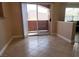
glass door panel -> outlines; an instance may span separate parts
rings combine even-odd
[[[43,6],[39,5],[38,6],[38,30],[39,34],[46,33],[48,32],[48,26],[49,14],[49,9]]]
[[[28,35],[36,35],[37,34],[36,30],[37,32],[37,5],[35,4],[27,4],[28,17],[28,30],[30,34]]]
[[[28,18],[28,31],[32,33],[33,35],[33,33],[38,35],[38,34],[46,32],[48,32],[48,23],[50,12],[49,14],[49,9],[41,5],[35,4],[27,4]]]

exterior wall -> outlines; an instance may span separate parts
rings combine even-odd
[[[37,30],[37,21],[28,21],[28,31],[33,31]]]
[[[38,30],[48,30],[48,20],[46,21],[38,21]]]
[[[38,30],[48,30],[48,21],[33,21],[28,21],[28,27],[29,31],[33,31],[37,30],[37,22],[38,22]]]

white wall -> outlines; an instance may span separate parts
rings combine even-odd
[[[2,49],[6,42],[7,41],[8,41],[6,33],[8,32],[6,32],[5,23],[5,19],[0,18],[0,51]]]
[[[20,4],[22,5],[22,13],[23,23],[24,31],[24,35],[27,36],[28,32],[28,19],[27,8],[27,4],[25,3]]]
[[[0,53],[2,49],[7,42],[11,39],[12,35],[12,31],[13,27],[12,29],[13,25],[12,27],[12,21],[11,16],[12,18],[12,14],[11,9],[12,11],[11,5],[6,3],[2,3],[3,13],[4,17],[0,17]]]
[[[73,43],[74,42],[75,30],[74,31],[75,27],[75,22],[70,22],[58,21],[57,24],[57,34],[63,37],[64,37],[64,39],[68,41],[69,42]],[[65,38],[66,38],[67,39],[65,39]]]

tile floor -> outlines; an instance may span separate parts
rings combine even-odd
[[[76,33],[75,38],[75,43],[73,47],[73,52],[75,57],[79,57],[79,33]]]
[[[76,33],[75,36],[75,42],[78,43],[79,41],[79,33]]]
[[[27,38],[23,39],[14,39],[11,43],[6,50],[3,55],[3,57],[72,57],[73,55],[73,45],[71,45],[71,44],[56,36],[52,36],[47,35],[43,36],[31,36]]]

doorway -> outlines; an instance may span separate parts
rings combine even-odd
[[[48,30],[49,26],[48,28],[50,16],[50,9],[48,8],[44,5],[45,6],[38,4],[32,4],[22,3],[22,10],[23,20],[24,30],[25,36],[26,36],[30,35],[28,36],[35,35],[47,35],[49,32],[49,28]]]

